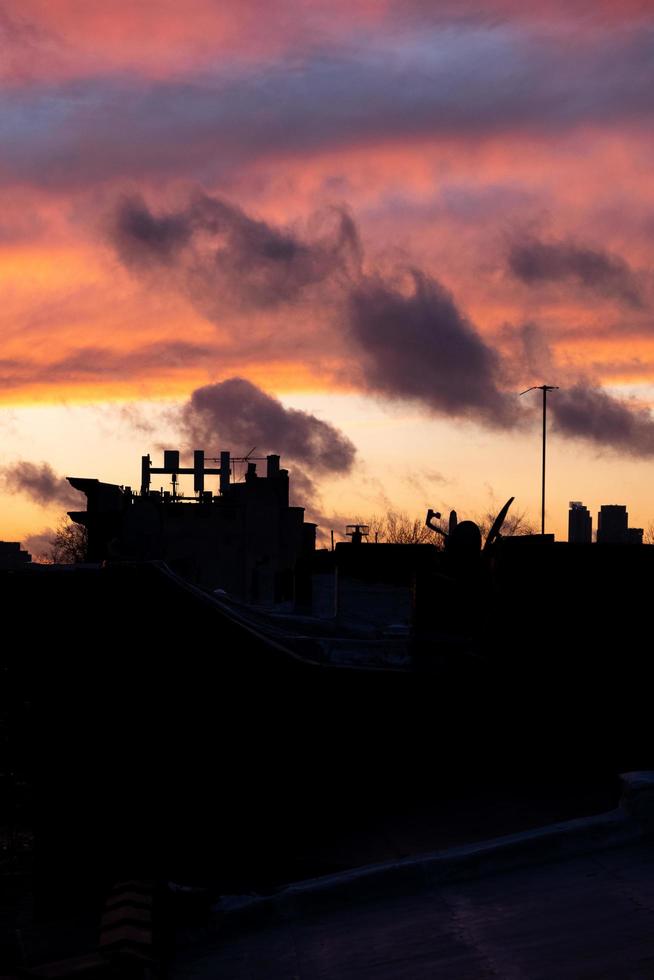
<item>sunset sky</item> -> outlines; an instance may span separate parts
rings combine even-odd
[[[421,517],[429,506],[470,517],[499,508],[508,496],[537,523],[540,511],[539,393],[517,397],[523,389],[546,382],[561,388],[551,395],[548,528],[566,538],[568,500],[584,500],[595,517],[601,503],[627,503],[633,527],[654,523],[651,477],[654,467],[654,180],[654,0],[549,0],[533,6],[511,0],[359,0],[238,0],[110,0],[5,0],[0,3],[0,175],[2,202],[0,213],[0,480],[4,485],[0,540],[27,540],[46,531],[74,502],[60,478],[71,474],[138,486],[141,453],[159,457],[162,448],[278,452],[296,478],[296,497],[325,528],[396,507]]]

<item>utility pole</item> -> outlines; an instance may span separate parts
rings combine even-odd
[[[541,504],[541,534],[545,535],[545,490],[546,484],[545,480],[546,468],[546,427],[547,395],[548,391],[559,390],[559,386],[544,385],[538,386],[533,386],[520,393],[521,396],[532,390],[542,390],[542,477]]]

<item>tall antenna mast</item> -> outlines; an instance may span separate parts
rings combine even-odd
[[[545,490],[546,484],[545,480],[546,468],[546,422],[547,400],[547,392],[555,390],[560,390],[558,386],[543,385],[539,386],[533,386],[520,393],[521,396],[532,390],[541,390],[543,395],[542,402],[542,477],[541,504],[541,534],[545,535]]]

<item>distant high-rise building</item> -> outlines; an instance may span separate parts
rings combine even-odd
[[[582,502],[576,501],[570,501],[569,508],[568,541],[574,543],[590,543],[592,540],[592,518],[588,508],[584,506]]]
[[[625,505],[602,505],[598,515],[597,543],[628,543],[628,513]]]
[[[626,540],[628,544],[642,544],[643,542],[644,528],[628,528]]]

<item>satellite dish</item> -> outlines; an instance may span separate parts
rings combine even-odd
[[[500,532],[507,515],[509,509],[515,498],[510,497],[498,514],[487,536],[483,549],[484,551],[488,549],[500,535]]]

